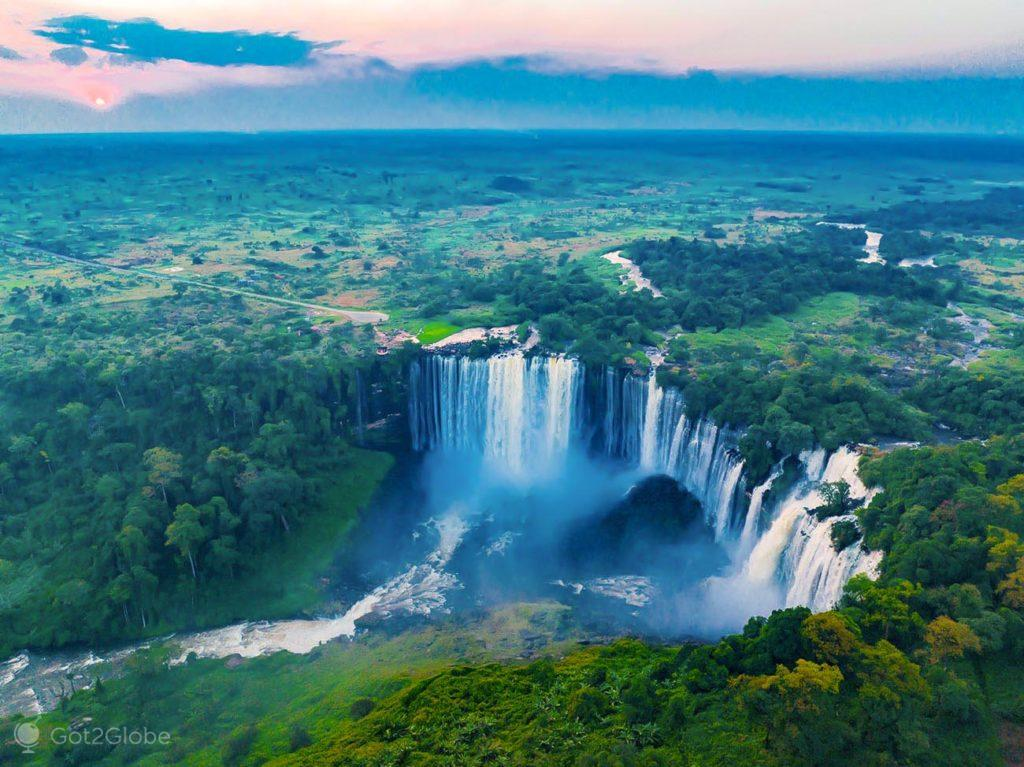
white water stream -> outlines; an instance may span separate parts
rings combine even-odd
[[[867,230],[865,225],[852,223],[822,221],[817,223],[820,226],[831,226],[842,229],[861,229],[865,231],[866,237],[866,241],[863,247],[865,254],[864,258],[858,259],[860,262],[872,264],[885,264],[886,260],[879,255],[879,248],[882,238],[882,233]]]
[[[766,480],[747,493],[743,462],[736,447],[736,436],[707,419],[688,417],[681,393],[660,387],[654,377],[605,373],[603,404],[592,413],[584,403],[585,371],[578,361],[562,357],[526,356],[519,352],[482,359],[430,355],[413,364],[410,376],[410,422],[415,449],[479,456],[489,473],[523,492],[540,483],[572,481],[562,476],[570,450],[588,450],[596,427],[601,427],[601,452],[639,476],[667,473],[702,502],[706,524],[733,561],[730,573],[708,581],[708,587],[724,584],[754,593],[764,585],[779,593],[779,604],[761,600],[750,605],[750,614],[797,603],[824,610],[835,604],[847,579],[856,572],[873,571],[880,557],[863,552],[858,543],[835,553],[829,533],[836,520],[819,521],[804,511],[821,503],[820,482],[846,480],[854,496],[865,500],[869,494],[856,475],[857,452],[844,447],[830,456],[819,450],[800,455],[797,480],[778,491],[775,486],[783,476],[783,464],[776,466]],[[365,594],[342,614],[323,618],[245,623],[173,637],[176,663],[190,657],[252,657],[281,650],[302,654],[338,637],[354,637],[359,619],[370,615],[427,614],[446,609],[446,594],[461,585],[446,567],[482,510],[454,505],[429,523],[437,542],[427,556]],[[59,702],[61,680],[77,675],[79,687],[102,662],[118,663],[145,644],[111,652],[101,658],[90,652],[39,654],[26,652],[0,665],[0,715],[49,709]],[[592,579],[579,587],[645,609],[658,601],[657,589],[643,575],[620,575]],[[505,533],[487,546],[486,556],[502,557],[517,534]]]
[[[452,509],[448,514],[430,523],[438,538],[437,545],[421,563],[414,565],[372,590],[340,615],[326,618],[244,622],[211,630],[177,635],[158,640],[174,647],[173,663],[184,663],[192,655],[203,658],[254,657],[279,651],[304,654],[329,641],[355,635],[357,621],[369,615],[426,615],[444,608],[446,592],[458,586],[457,578],[444,569],[468,529],[461,509]],[[101,664],[117,666],[135,652],[152,645],[146,641],[100,655],[88,652],[22,653],[0,665],[0,716],[37,713],[56,707],[66,687],[70,691],[69,676],[76,680],[77,687],[91,684]]]

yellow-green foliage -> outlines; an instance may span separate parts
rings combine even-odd
[[[743,635],[726,638],[716,645],[665,648],[625,638],[602,648],[589,648],[556,660],[454,667],[416,682],[378,702],[367,716],[340,720],[321,741],[270,762],[281,767],[480,764],[538,765],[850,765],[887,762],[911,765],[942,765],[951,757],[979,765],[999,764],[989,721],[982,712],[979,687],[939,665],[926,670],[888,640],[865,641],[851,615],[835,611],[814,616],[801,608],[774,613],[770,618],[751,621]],[[928,744],[942,744],[938,754]]]
[[[444,321],[433,321],[425,324],[419,332],[417,336],[421,344],[427,345],[439,341],[460,330],[458,326],[452,324]]]

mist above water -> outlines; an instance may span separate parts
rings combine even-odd
[[[345,609],[324,618],[250,622],[174,637],[176,663],[199,657],[255,656],[280,650],[303,654],[334,638],[357,635],[358,627],[403,616],[428,616],[516,601],[551,597],[573,606],[580,621],[655,633],[667,638],[714,637],[740,629],[750,616],[801,603],[819,611],[833,606],[851,574],[874,570],[880,557],[854,544],[837,553],[831,545],[831,528],[841,517],[820,521],[805,510],[821,504],[820,482],[845,480],[856,499],[870,495],[856,475],[857,452],[813,450],[780,463],[760,485],[748,488],[735,435],[705,419],[688,417],[680,392],[659,387],[654,378],[610,370],[588,371],[574,359],[511,354],[482,359],[424,355],[410,370],[410,431],[419,459],[403,464],[352,542],[355,552],[334,580],[348,584]],[[146,643],[102,655],[89,652],[22,653],[0,665],[0,715],[45,710],[57,705],[59,679],[92,680],[102,667],[118,666]]]
[[[680,392],[658,386],[654,377],[611,370],[590,373],[574,359],[512,353],[484,359],[434,355],[416,361],[410,373],[410,420],[414,447],[429,453],[423,476],[434,502],[463,510],[467,533],[451,564],[465,592],[458,601],[477,603],[549,593],[553,582],[572,596],[591,592],[630,605],[630,616],[639,626],[671,635],[715,635],[740,628],[749,616],[796,603],[824,610],[834,604],[851,573],[872,568],[876,560],[855,545],[837,553],[832,549],[830,531],[835,520],[819,521],[805,510],[820,504],[819,482],[844,479],[861,499],[868,493],[856,476],[857,453],[845,448],[830,456],[819,450],[793,457],[789,473],[780,464],[765,482],[748,490],[735,436],[706,419],[690,419]],[[701,523],[690,527],[684,537],[641,536],[641,547],[580,532],[600,528],[639,480],[658,475],[670,476],[700,508]],[[644,506],[634,506],[628,513],[640,516],[643,529]],[[616,590],[616,578],[632,587]],[[785,487],[775,486],[786,475]]]

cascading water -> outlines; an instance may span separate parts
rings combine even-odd
[[[410,420],[414,448],[421,450],[462,451],[481,455],[486,465],[523,484],[556,474],[571,446],[586,450],[591,433],[599,432],[599,451],[646,475],[670,475],[702,502],[706,521],[716,540],[730,551],[735,565],[733,577],[754,584],[774,583],[781,588],[786,605],[805,604],[819,610],[833,606],[851,574],[874,569],[879,555],[865,553],[857,543],[837,553],[831,544],[831,529],[837,519],[819,521],[805,510],[821,503],[819,483],[844,480],[851,486],[853,497],[865,498],[868,494],[856,474],[857,453],[844,447],[830,456],[823,450],[808,451],[799,457],[799,473],[788,487],[775,492],[785,461],[775,466],[766,480],[747,494],[743,463],[735,435],[706,418],[689,417],[680,391],[659,386],[653,373],[643,377],[606,368],[602,374],[600,401],[585,408],[586,372],[580,363],[566,357],[525,357],[519,352],[481,359],[430,354],[413,363],[410,380]],[[768,492],[779,497],[766,504]]]
[[[833,547],[831,534],[833,526],[842,519],[856,519],[851,515],[844,517],[838,517],[819,522],[811,516],[805,516],[796,531],[785,556],[783,577],[791,583],[786,596],[786,606],[805,605],[816,611],[826,610],[835,606],[842,595],[843,588],[851,576],[862,572],[874,575],[881,561],[881,552],[865,552],[860,545],[851,545],[837,554]]]
[[[665,474],[674,478],[702,502],[707,520],[720,542],[730,535],[738,498],[744,493],[743,463],[735,446],[734,438],[708,419],[691,419],[686,415],[684,399],[678,390],[660,388],[653,373],[644,378],[626,374],[616,388],[614,372],[606,374],[607,399],[619,413],[605,414],[606,433],[605,450],[609,456],[623,459],[648,474]]]
[[[815,487],[823,478],[825,451],[816,450],[803,453],[798,457],[802,468],[802,476],[779,502],[769,525],[765,531],[757,540],[743,565],[743,574],[747,580],[756,583],[767,583],[777,579],[779,572],[779,563],[791,539],[793,530],[807,509],[821,502]]]
[[[765,497],[783,473],[784,461],[781,461],[773,467],[767,479],[752,490],[738,545],[739,552],[744,556],[752,549],[761,532],[762,514]]]
[[[410,374],[410,427],[414,449],[480,454],[488,468],[509,477],[523,480],[551,473],[557,469],[568,451],[578,424],[583,367],[573,359],[558,357],[525,357],[519,352],[482,359],[433,355],[414,362]]]
[[[867,503],[872,495],[861,481],[856,471],[859,454],[844,446],[829,457],[823,450],[802,453],[799,459],[803,469],[802,476],[781,500],[767,530],[757,541],[746,560],[741,574],[744,579],[754,584],[778,581],[786,586],[785,606],[805,605],[816,610],[829,609],[837,603],[846,581],[856,573],[874,571],[880,559],[880,553],[866,553],[858,543],[836,553],[831,540],[831,527],[840,519],[856,519],[851,515],[821,521],[806,511],[823,503],[820,487],[821,483],[843,481],[849,485],[851,497]]]
[[[834,606],[841,596],[845,583],[855,574],[865,572],[874,575],[881,560],[881,552],[865,552],[858,542],[837,553],[832,544],[831,532],[834,525],[841,520],[856,520],[854,515],[835,517],[821,521],[811,514],[804,514],[795,529],[781,564],[783,582],[790,584],[786,597],[786,606],[805,605],[815,610],[825,610]],[[858,453],[845,447],[832,454],[824,470],[822,480],[826,482],[846,481],[852,497],[865,503],[869,502],[874,493],[864,486],[857,473]]]
[[[509,354],[483,359],[428,355],[413,363],[410,373],[410,426],[414,449],[440,453],[446,471],[459,466],[463,456],[478,456],[486,472],[519,494],[530,509],[539,501],[534,488],[544,483],[569,485],[549,509],[579,503],[587,488],[564,470],[570,452],[594,450],[642,475],[669,474],[702,502],[708,526],[732,556],[732,568],[724,575],[703,578],[693,592],[658,596],[648,577],[620,573],[571,585],[574,595],[584,591],[625,602],[631,609],[660,610],[670,615],[669,627],[713,635],[737,629],[748,617],[779,607],[803,604],[818,610],[834,606],[849,576],[875,570],[881,557],[854,544],[837,553],[831,543],[831,529],[841,517],[820,521],[805,510],[821,504],[820,482],[846,480],[853,496],[867,500],[870,494],[856,474],[857,452],[843,447],[830,456],[820,449],[799,455],[797,477],[780,488],[785,462],[774,467],[769,477],[748,494],[735,436],[707,419],[688,418],[680,391],[659,388],[653,375],[641,377],[612,370],[603,371],[595,402],[585,402],[586,371],[575,359]],[[252,656],[282,649],[301,654],[335,637],[355,635],[357,621],[369,615],[425,614],[448,608],[448,596],[461,586],[454,561],[473,520],[490,514],[500,496],[477,499],[472,489],[462,504],[447,499],[415,534],[428,533],[438,541],[421,560],[400,567],[341,614],[315,619],[240,624],[175,638],[182,659],[191,653],[207,657]],[[100,661],[115,667],[122,664],[141,644],[99,658],[90,652],[36,656],[21,654],[0,665],[0,715],[53,708],[60,700],[48,691],[71,674],[80,683],[93,675]],[[501,559],[522,533],[505,531],[484,546],[482,560]]]
[[[357,368],[355,372],[354,386],[355,402],[354,414],[355,418],[355,431],[356,439],[358,444],[363,444],[366,430],[367,396],[364,378],[362,371]]]

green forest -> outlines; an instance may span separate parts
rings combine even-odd
[[[337,765],[429,764],[590,765],[664,765],[1003,764],[996,728],[1024,719],[1024,667],[1024,510],[1024,442],[1019,438],[924,449],[901,449],[864,460],[863,476],[884,489],[859,516],[871,544],[886,552],[881,578],[854,577],[836,610],[815,614],[801,607],[752,618],[741,632],[711,644],[661,645],[626,639],[526,662],[437,665],[436,658],[405,684],[389,675],[398,648],[378,644],[371,650],[381,671],[363,671],[361,686],[378,694],[339,698],[340,712],[305,713],[287,728],[270,713],[250,724],[224,730],[215,747],[203,744],[193,763]],[[247,697],[254,682],[220,679],[216,663],[200,662],[190,671],[166,668],[152,656],[130,677],[75,696],[60,714],[59,722],[86,715],[108,720],[119,716],[190,732],[189,712],[198,715],[204,705],[192,696],[206,684]],[[264,675],[322,673],[333,679],[339,672],[327,655],[277,668],[269,658],[256,673]],[[128,764],[146,753],[126,749],[92,756]],[[467,639],[465,623],[446,629],[465,653],[477,640]],[[416,635],[420,653],[436,646],[436,637]],[[167,700],[142,694],[149,687],[166,690]]]
[[[98,180],[90,140],[0,151],[11,169],[0,194],[0,661],[40,657],[55,667],[68,654],[147,646],[59,681],[51,711],[11,713],[6,725],[34,721],[42,730],[128,724],[171,733],[171,744],[73,748],[45,742],[30,756],[0,738],[3,762],[48,765],[556,765],[560,767],[1017,765],[1024,759],[1024,247],[1014,162],[951,139],[950,159],[843,137],[800,146],[763,137],[736,151],[699,137],[439,136],[208,139],[213,143],[129,139]],[[377,573],[350,581],[366,533],[410,471],[409,365],[451,334],[494,328],[508,332],[441,350],[476,359],[528,345],[525,355],[568,355],[587,369],[656,380],[681,392],[687,414],[735,432],[747,493],[805,451],[858,446],[860,477],[872,493],[856,511],[842,483],[827,486],[818,519],[844,515],[830,533],[834,553],[857,544],[881,557],[876,576],[854,575],[831,610],[794,607],[750,615],[740,631],[712,637],[649,632],[588,620],[561,597],[472,602],[426,615],[369,617],[354,634],[306,652],[177,658],[173,635],[249,622],[342,615]],[[659,290],[635,289],[630,270],[604,257],[618,252]],[[381,556],[422,530],[388,529]],[[878,263],[864,259],[868,230],[881,234]],[[687,517],[699,517],[696,498],[681,495]],[[611,517],[597,537],[629,526]]]
[[[301,318],[267,318],[267,324],[240,325],[232,320],[237,310],[199,295],[167,298],[134,311],[101,315],[65,307],[74,301],[59,284],[35,294],[15,290],[6,303],[15,316],[0,359],[7,447],[0,465],[2,581],[6,598],[0,612],[0,644],[5,655],[24,646],[55,646],[161,633],[179,626],[220,623],[258,612],[284,616],[317,604],[314,573],[333,552],[305,549],[326,532],[328,545],[352,525],[391,464],[390,455],[354,447],[353,420],[349,411],[359,340],[346,325],[318,334]],[[281,320],[297,323],[293,331],[278,329]],[[288,587],[286,579],[306,579]],[[297,565],[296,554],[310,559]]]

